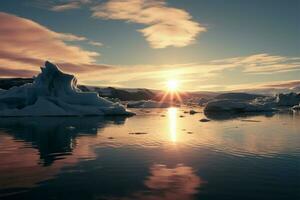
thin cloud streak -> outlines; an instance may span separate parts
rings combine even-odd
[[[16,69],[4,68],[0,67],[0,71],[1,77],[31,77],[37,74],[37,71],[30,70],[26,69],[27,70],[23,69]]]
[[[268,94],[266,93],[272,94],[280,92],[300,92],[300,80],[288,80],[286,81],[277,81],[258,83],[245,84],[227,85],[224,89],[224,90],[239,91],[241,91],[253,93],[259,93]]]
[[[82,7],[83,5],[88,4],[92,2],[91,0],[65,0],[64,2],[56,3],[55,1],[51,1],[46,4],[51,4],[50,8],[49,10],[57,12],[62,12],[64,11],[78,9]]]
[[[280,81],[268,83],[265,83],[261,86],[264,87],[280,88],[291,88],[291,89],[296,87],[300,87],[300,80],[292,80],[288,81]]]
[[[253,63],[260,63],[264,64],[262,68],[265,69],[270,69],[267,73],[284,73],[287,69],[296,71],[300,69],[297,64],[299,58],[292,57],[276,56],[265,54],[257,54],[244,57],[238,57],[208,62],[207,64],[192,63],[172,65],[145,65],[123,66],[117,66],[102,72],[101,80],[94,82],[96,84],[106,83],[106,85],[117,85],[127,87],[130,85],[139,85],[135,87],[147,87],[148,83],[153,89],[161,87],[167,79],[177,79],[182,81],[186,87],[182,88],[190,91],[192,87],[195,90],[232,90],[241,87],[253,86],[254,83],[250,85],[244,84],[230,85],[206,84],[211,80],[222,76],[224,71],[237,69],[241,70],[241,75],[249,75],[259,73],[266,73],[258,69],[256,65],[250,65]],[[96,80],[97,74],[89,76],[90,79]],[[283,64],[283,62],[289,62],[289,64]],[[92,83],[93,81],[90,80],[87,82]]]
[[[50,10],[59,12],[62,11],[74,9],[76,9],[80,8],[80,4],[77,2],[69,2],[69,3],[58,5],[53,6]]]
[[[290,71],[295,71],[300,70],[300,57],[288,57],[276,55],[270,55],[265,53],[263,54],[257,54],[248,56],[231,58],[227,59],[217,60],[212,63],[221,64],[227,64],[232,65],[237,68],[238,67],[242,68],[244,73],[261,74],[268,74],[285,72]]]
[[[104,45],[100,42],[92,41],[89,41],[88,44],[98,47],[102,47]]]

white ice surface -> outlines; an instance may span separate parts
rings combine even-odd
[[[41,69],[42,72],[37,76],[32,84],[26,84],[19,87],[14,87],[8,90],[0,90],[0,116],[73,116],[96,115],[128,115],[133,114],[125,110],[125,107],[120,104],[111,102],[103,98],[99,97],[97,93],[89,92],[83,92],[77,88],[77,79],[72,75],[62,72],[59,67],[47,61]]]

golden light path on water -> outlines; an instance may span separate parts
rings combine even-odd
[[[168,109],[168,117],[169,129],[170,137],[171,141],[175,143],[177,140],[177,108],[173,107],[169,108]]]

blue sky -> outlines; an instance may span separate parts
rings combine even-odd
[[[85,84],[112,85],[124,87],[149,87],[160,88],[165,80],[174,77],[181,80],[183,89],[223,90],[256,84],[296,80],[300,78],[300,22],[300,0],[249,0],[194,0],[174,1],[150,0],[151,5],[144,5],[148,1],[138,0],[127,1],[126,7],[135,2],[149,8],[158,8],[161,15],[173,8],[177,9],[174,16],[164,16],[158,19],[154,12],[150,14],[147,19],[130,16],[121,16],[117,6],[112,9],[107,6],[122,0],[101,1],[85,0],[71,1],[67,0],[53,1],[42,1],[2,0],[0,4],[0,11],[7,14],[30,20],[57,33],[66,33],[85,38],[85,40],[73,39],[64,40],[65,45],[76,46],[88,52],[97,52],[99,56],[94,56],[94,61],[85,61],[87,66],[92,64],[110,66],[114,68],[111,72],[105,71],[106,78],[99,76],[92,77],[85,73],[77,72]],[[182,25],[176,25],[173,32],[168,30],[167,34],[175,40],[165,42],[159,39],[159,45],[153,46],[153,40],[157,43],[157,37],[163,37],[157,33],[163,29],[150,29],[150,35],[155,38],[145,37],[146,33],[137,31],[149,27],[158,22],[154,20],[162,20],[161,24],[169,23],[173,26],[177,19],[177,11],[183,11],[191,17],[184,19]],[[178,38],[191,37],[193,41],[186,39],[179,44],[175,35],[181,33],[181,26],[187,26],[182,30],[195,35],[179,35]],[[63,62],[72,63],[72,59],[67,57],[64,61],[53,56],[48,58],[59,63]],[[73,5],[67,9],[54,10],[53,7],[63,5]],[[101,10],[101,17],[91,17],[95,13],[94,7]],[[130,74],[129,78],[123,78],[119,75],[113,76],[117,73]],[[237,58],[234,62],[228,63],[229,58]],[[92,42],[102,43],[102,46],[90,44]],[[205,30],[201,30],[191,23],[195,23]],[[0,67],[9,67],[5,61]],[[215,60],[221,61],[216,67]],[[194,88],[195,82],[201,86]],[[260,66],[267,69],[261,71]],[[69,70],[76,74],[77,70]],[[137,70],[136,76],[131,74]],[[103,72],[96,70],[99,75]],[[24,70],[19,62],[20,69]],[[249,69],[254,66],[255,70]],[[242,60],[248,58],[247,62]]]

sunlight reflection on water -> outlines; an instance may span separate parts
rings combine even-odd
[[[168,108],[168,117],[169,129],[170,137],[171,141],[175,143],[177,140],[177,108],[171,107],[172,108]]]
[[[26,199],[23,193],[33,197],[37,195],[43,199],[56,199],[61,195],[67,199],[94,199],[84,196],[88,193],[103,199],[141,199],[198,199],[211,196],[222,197],[228,195],[237,199],[243,199],[244,192],[237,192],[247,190],[252,199],[257,199],[255,191],[262,191],[272,195],[272,199],[283,199],[287,197],[293,197],[298,188],[299,179],[300,139],[300,115],[296,113],[283,113],[272,115],[243,116],[232,118],[218,118],[205,123],[198,121],[205,116],[201,110],[196,115],[189,115],[186,108],[171,108],[167,109],[135,110],[140,112],[137,116],[130,118],[105,118],[97,117],[71,118],[0,118],[0,198],[16,195],[20,199]],[[44,196],[48,191],[53,191],[50,196]],[[76,192],[72,188],[82,188]],[[125,188],[119,191],[114,188]],[[288,172],[282,176],[282,171]],[[245,177],[245,172],[250,175]]]

